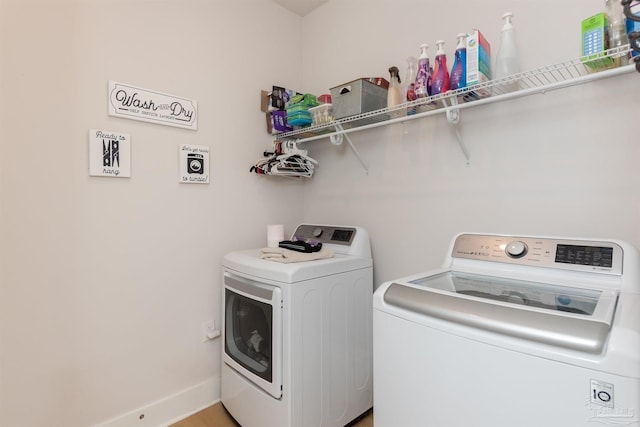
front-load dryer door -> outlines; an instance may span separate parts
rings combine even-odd
[[[225,288],[224,329],[224,362],[246,378],[278,400],[282,395],[282,300],[280,288],[257,282],[225,272],[224,279]]]

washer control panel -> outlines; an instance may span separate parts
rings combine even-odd
[[[615,242],[601,241],[557,239],[553,238],[470,234],[461,234],[455,241],[452,252],[452,257],[545,267],[584,271],[594,271],[622,275],[622,261],[623,255],[622,248]]]

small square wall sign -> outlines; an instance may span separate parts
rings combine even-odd
[[[204,184],[209,183],[209,147],[207,146],[181,144],[179,149],[180,175],[179,182],[183,183]]]
[[[116,177],[120,178],[125,177],[130,177],[131,162],[130,135],[109,131],[91,129],[89,132],[89,175],[93,176]]]

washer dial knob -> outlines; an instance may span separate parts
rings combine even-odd
[[[312,233],[314,237],[319,238],[323,233],[323,232],[322,228],[318,227],[315,227]]]
[[[506,245],[505,251],[507,255],[514,258],[518,258],[522,257],[527,253],[528,247],[524,242],[520,241],[513,241]]]

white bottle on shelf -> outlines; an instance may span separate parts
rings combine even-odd
[[[510,11],[501,16],[504,22],[501,32],[500,44],[496,59],[494,78],[496,80],[519,73],[520,71],[519,60],[514,27],[512,21],[513,15]],[[518,88],[517,80],[508,84],[502,85],[502,92],[508,92]],[[500,90],[500,87],[495,88]]]
[[[417,74],[417,59],[413,56],[407,57],[407,68],[405,76],[404,91],[404,102],[408,102],[413,101],[417,98],[415,94],[415,82]]]
[[[403,101],[403,96],[401,92],[401,84],[399,76],[399,70],[397,66],[393,66],[389,68],[390,77],[389,84],[387,95],[387,108],[391,108],[402,103]]]

